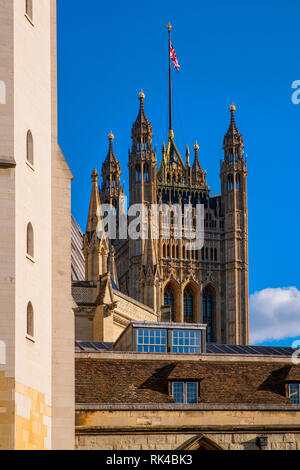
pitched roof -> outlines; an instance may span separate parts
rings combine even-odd
[[[240,362],[236,361],[220,362],[210,361],[206,362],[190,361],[144,360],[82,358],[76,360],[75,372],[76,376],[76,404],[133,404],[137,403],[144,404],[172,403],[173,399],[169,396],[168,389],[169,381],[189,379],[200,380],[200,403],[229,404],[288,404],[289,400],[286,395],[284,382],[291,368],[287,363],[273,362]]]

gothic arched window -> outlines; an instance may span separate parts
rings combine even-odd
[[[204,289],[203,296],[203,321],[207,326],[207,342],[213,342],[214,340],[214,315],[215,317],[214,306],[214,292],[212,288],[208,287]]]
[[[27,245],[26,249],[27,255],[31,257],[32,258],[34,258],[34,235],[33,228],[31,223],[28,223],[27,228]]]
[[[33,167],[34,163],[34,155],[33,142],[33,138],[32,134],[30,130],[29,129],[27,133],[26,144],[26,158],[29,164],[30,163]]]
[[[187,286],[185,290],[184,291],[184,321],[190,323],[194,322],[193,321],[194,315],[194,297],[193,292],[190,286]]]
[[[34,313],[33,308],[31,302],[29,302],[27,306],[27,310],[26,329],[27,336],[34,337]]]
[[[166,306],[170,306],[171,309],[171,313],[172,321],[174,321],[174,296],[173,289],[169,286],[167,286],[164,292],[164,305]]]

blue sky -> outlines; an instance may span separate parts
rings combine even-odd
[[[216,0],[212,2],[167,0],[146,2],[130,1],[100,2],[96,0],[64,0],[58,4],[59,139],[59,143],[75,177],[72,188],[72,211],[80,226],[85,229],[90,192],[90,175],[94,167],[99,171],[108,149],[107,135],[111,129],[115,135],[114,148],[122,167],[122,177],[128,189],[127,159],[132,125],[138,112],[138,93],[142,87],[146,94],[145,108],[152,125],[159,158],[163,139],[167,139],[167,81],[168,49],[166,25],[169,20],[173,24],[172,39],[181,68],[180,74],[174,73],[174,125],[177,144],[183,155],[187,143],[192,147],[197,138],[200,148],[199,155],[201,166],[207,170],[207,178],[213,194],[220,192],[219,170],[223,137],[229,125],[229,106],[233,100],[237,106],[236,119],[239,130],[243,134],[248,163],[250,295],[271,288],[278,302],[271,312],[284,326],[286,309],[291,309],[295,325],[300,317],[300,300],[293,290],[287,305],[280,294],[293,287],[300,289],[298,240],[300,223],[298,215],[300,156],[300,106],[292,103],[292,82],[300,78],[299,43],[300,2]],[[291,339],[274,334],[272,344],[291,344]],[[253,310],[250,325],[255,329],[260,313]],[[287,336],[300,335],[300,320],[299,327]]]

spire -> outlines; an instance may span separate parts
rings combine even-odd
[[[199,149],[200,148],[196,140],[194,147],[193,145],[193,147],[195,155],[194,157],[193,170],[196,171],[200,170],[202,171],[199,161],[198,155]]]
[[[100,208],[100,200],[98,188],[98,174],[96,169],[94,169],[91,175],[92,183],[92,187],[88,216],[86,234],[90,237],[92,233],[96,231],[99,216],[98,216]]]
[[[237,155],[242,156],[243,148],[243,141],[242,136],[238,130],[236,125],[235,118],[236,107],[233,102],[229,108],[231,115],[231,119],[229,128],[224,138],[223,147],[225,154],[225,158],[230,155]]]
[[[193,147],[194,151],[194,161],[192,169],[192,180],[194,185],[198,187],[202,187],[204,189],[209,189],[207,188],[206,177],[206,172],[202,170],[201,166],[199,162],[198,152],[200,147],[196,141]]]
[[[123,194],[123,190],[121,186],[120,180],[121,174],[121,167],[119,162],[115,155],[113,147],[114,136],[111,130],[108,136],[109,146],[108,153],[103,163],[102,168],[102,181],[100,193],[101,202],[104,203],[113,204],[116,208],[119,197]]]
[[[147,140],[151,145],[153,134],[152,127],[145,113],[144,106],[145,95],[142,89],[138,96],[140,103],[139,113],[135,122],[132,129],[132,139],[138,141],[135,143],[140,143],[142,139]]]
[[[109,148],[107,156],[103,164],[102,169],[102,174],[103,172],[103,168],[108,167],[111,169],[111,168],[115,166],[115,167],[119,168],[120,166],[119,162],[116,157],[114,151],[113,146],[113,142],[115,138],[115,137],[112,132],[111,130],[108,136],[109,144]]]
[[[99,225],[102,219],[101,214],[101,206],[98,188],[98,173],[94,169],[91,176],[92,180],[92,187],[89,210],[86,232],[83,238],[83,248],[85,259],[85,280],[97,282],[101,274],[107,272],[107,261],[108,249],[109,249],[107,236],[103,236],[99,240]],[[101,231],[101,224],[100,229]]]

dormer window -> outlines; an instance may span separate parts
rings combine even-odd
[[[171,383],[171,395],[173,398],[175,403],[180,404],[193,404],[198,403],[199,391],[199,383],[196,381],[175,381]]]
[[[291,383],[287,384],[287,393],[291,403],[294,404],[300,404],[300,384],[298,383]]]

